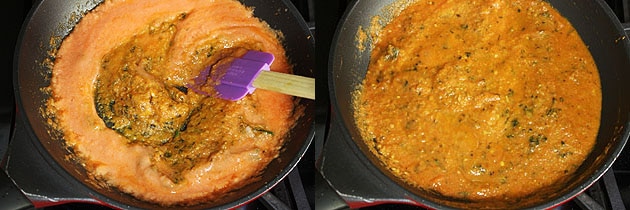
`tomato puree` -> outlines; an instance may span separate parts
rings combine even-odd
[[[270,161],[277,157],[286,135],[301,112],[295,107],[292,97],[260,89],[241,100],[233,102],[198,94],[187,87],[204,68],[241,55],[249,49],[272,53],[277,57],[269,69],[290,74],[291,70],[282,45],[280,32],[274,31],[264,22],[253,16],[252,10],[233,0],[125,0],[106,0],[82,18],[70,34],[63,41],[56,55],[51,85],[52,97],[49,108],[56,113],[56,121],[67,145],[72,147],[87,169],[97,179],[144,200],[165,205],[184,205],[217,201],[225,194],[255,181]],[[214,91],[210,81],[208,85],[197,88],[210,93]]]
[[[601,91],[598,71],[588,49],[570,23],[545,1],[535,0],[480,0],[474,1],[420,0],[404,9],[380,30],[374,42],[367,74],[357,94],[355,118],[363,138],[386,168],[396,176],[415,187],[461,201],[504,201],[508,203],[517,203],[540,190],[561,182],[576,171],[593,147],[599,127],[601,106]]]

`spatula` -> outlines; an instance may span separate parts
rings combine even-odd
[[[273,91],[285,94],[315,100],[315,80],[312,78],[296,75],[270,71],[270,66],[274,59],[273,54],[257,51],[249,51],[239,58],[236,58],[229,63],[221,66],[216,67],[214,75],[212,79],[219,98],[234,101],[238,100],[253,92],[257,88]],[[208,67],[194,79],[195,85],[188,85],[186,86],[198,93],[210,95],[198,89],[198,88],[206,83],[212,67]]]

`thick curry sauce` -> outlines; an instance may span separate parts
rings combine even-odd
[[[252,10],[233,0],[163,0],[155,1],[129,0],[125,1],[107,0],[82,18],[70,35],[64,39],[56,55],[51,86],[53,99],[49,107],[56,115],[57,122],[67,144],[72,147],[87,169],[98,179],[142,199],[166,205],[219,201],[223,195],[254,181],[272,159],[277,157],[288,131],[300,114],[291,97],[263,90],[259,90],[239,101],[233,102],[198,94],[186,87],[203,69],[227,58],[240,56],[247,50],[257,50],[272,53],[276,58],[270,70],[287,73],[291,71],[281,41],[281,35],[252,15]],[[214,91],[210,81],[207,86],[197,87],[206,92]]]
[[[365,142],[391,172],[413,186],[452,198],[477,201],[502,201],[515,202],[574,173],[593,147],[599,126],[601,103],[601,95],[599,75],[589,51],[569,22],[545,1],[535,0],[507,1],[501,0],[456,1],[448,0],[420,0],[403,10],[381,30],[375,40],[366,77],[357,95],[355,117]]]

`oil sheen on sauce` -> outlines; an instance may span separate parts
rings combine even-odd
[[[515,203],[575,172],[593,147],[599,127],[601,104],[601,95],[599,75],[594,62],[586,46],[570,23],[546,2],[537,0],[500,1],[496,0],[460,1],[443,0],[421,1],[406,8],[383,28],[374,44],[367,73],[355,101],[355,118],[364,140],[375,154],[392,173],[413,186],[459,200],[478,201],[503,201]]]
[[[70,35],[64,39],[56,56],[51,86],[53,99],[48,107],[56,113],[57,122],[67,144],[72,147],[85,166],[96,178],[144,200],[168,205],[218,201],[224,194],[254,181],[272,159],[277,157],[286,135],[300,113],[291,97],[263,90],[259,90],[239,101],[233,102],[197,94],[186,87],[201,70],[226,58],[239,56],[247,50],[257,50],[272,53],[276,58],[270,69],[274,71],[289,73],[291,69],[280,41],[280,34],[252,15],[252,10],[233,0],[183,0],[121,1],[107,0],[83,17]],[[212,86],[200,87],[207,92],[212,92]]]

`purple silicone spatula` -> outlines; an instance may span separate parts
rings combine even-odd
[[[268,90],[299,97],[311,99],[315,100],[315,79],[301,76],[270,71],[269,68],[274,59],[273,54],[257,51],[249,51],[239,58],[236,58],[228,64],[216,67],[214,75],[212,79],[219,97],[228,100],[235,101],[240,99],[251,93],[257,88]],[[194,84],[188,84],[187,87],[200,94],[211,95],[207,93],[198,89],[198,88],[206,83],[212,67],[210,66],[203,70],[194,80]]]

